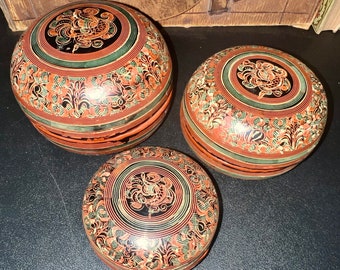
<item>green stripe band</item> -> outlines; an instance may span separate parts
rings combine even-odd
[[[107,2],[106,4],[118,10],[125,15],[130,24],[130,34],[126,42],[119,49],[104,57],[98,59],[86,61],[68,61],[56,58],[53,57],[42,50],[38,44],[38,31],[40,27],[44,22],[42,19],[34,28],[31,35],[31,46],[36,55],[40,58],[52,64],[63,67],[70,68],[78,69],[87,68],[92,68],[102,66],[110,63],[117,60],[128,52],[132,48],[136,41],[139,33],[137,24],[133,17],[124,9],[118,6],[116,6]],[[47,16],[46,15],[45,20]],[[121,30],[124,31],[124,29]]]
[[[230,74],[233,63],[247,56],[253,56],[255,52],[243,53],[245,54],[238,55],[232,58],[227,62],[223,68],[222,73],[222,80],[225,87],[231,95],[235,97],[235,99],[239,100],[244,103],[252,107],[267,110],[280,110],[292,107],[299,103],[305,95],[307,87],[305,79],[303,75],[296,66],[287,60],[278,56],[274,54],[266,53],[262,55],[266,55],[264,56],[270,55],[275,58],[278,58],[292,68],[298,77],[300,84],[300,88],[298,94],[292,99],[288,101],[290,102],[286,102],[279,104],[270,104],[258,102],[254,99],[250,99],[239,93],[231,83],[229,79],[232,74]],[[255,53],[261,54],[259,51]]]

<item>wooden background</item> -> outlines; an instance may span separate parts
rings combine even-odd
[[[326,5],[327,9],[334,2],[339,0],[146,0],[142,1],[124,0],[117,0],[116,1],[133,6],[148,15],[163,26],[177,26],[181,27],[204,26],[249,26],[272,25],[285,25],[292,26],[304,29],[308,29],[312,24],[317,33],[327,29],[322,29],[331,27],[323,22],[326,13],[324,11]],[[74,2],[79,0],[58,0],[54,1],[38,0],[0,0],[0,6],[12,31],[23,31],[36,19],[57,7],[69,3]],[[340,20],[339,12],[334,12],[332,21],[333,23],[335,15],[337,21]],[[318,23],[312,22],[318,14],[319,18]],[[337,30],[339,28],[332,26]]]

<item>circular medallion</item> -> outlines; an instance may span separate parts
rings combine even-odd
[[[173,150],[159,147],[139,147],[118,154],[106,162],[95,174],[92,178],[85,193],[83,203],[83,221],[86,233],[94,250],[110,267],[120,269],[190,269],[202,260],[209,248],[217,228],[219,213],[219,206],[216,191],[210,178],[198,164],[183,154]]]
[[[120,174],[116,176],[113,171],[108,182],[104,195],[106,199],[105,204],[112,218],[116,220],[121,226],[126,226],[126,230],[133,234],[141,236],[148,232],[151,238],[159,237],[177,232],[188,223],[187,217],[192,215],[193,210],[192,206],[196,204],[196,200],[193,201],[193,195],[190,187],[185,177],[170,165],[164,162],[159,162],[156,160],[141,159],[136,162],[131,163],[125,162],[126,167],[120,171],[117,167],[116,169]]]
[[[286,172],[294,167],[307,156],[318,143],[324,130],[327,118],[327,100],[325,92],[320,82],[312,71],[296,58],[284,52],[271,48],[260,46],[240,46],[227,49],[215,54],[204,62],[195,72],[188,83],[183,98],[181,108],[181,123],[183,132],[189,144],[202,159],[214,167],[225,173],[239,178],[252,179],[259,179],[266,178]]]
[[[290,92],[293,83],[290,74],[282,67],[277,63],[272,62],[269,60],[262,59],[265,57],[258,59],[254,58],[250,59],[245,59],[238,65],[237,70],[232,71],[237,75],[238,83],[237,87],[243,86],[245,90],[246,90],[255,95],[258,99],[262,99],[265,96],[269,98],[279,98],[284,96]],[[228,81],[228,77],[224,74],[223,81]],[[225,65],[223,72],[226,72],[227,67]]]
[[[112,13],[106,10],[100,8],[90,7],[80,8],[69,9],[54,17],[48,24],[45,30],[45,39],[50,46],[63,52],[75,54],[89,53],[102,50],[111,45],[118,39],[121,34],[122,26],[119,19]]]
[[[124,7],[112,2],[93,2],[91,3],[67,5],[51,12],[43,17],[36,25],[29,30],[26,37],[30,39],[25,43],[28,56],[38,65],[42,65],[46,67],[54,68],[60,72],[61,67],[75,70],[65,70],[66,74],[70,75],[74,72],[75,76],[86,69],[93,68],[88,72],[95,73],[101,71],[119,67],[127,60],[134,58],[142,48],[145,42],[146,38],[145,28],[142,26],[139,18]]]
[[[167,46],[161,34],[149,19],[135,10],[120,4],[108,1],[92,1],[68,4],[52,11],[44,16],[23,33],[14,50],[11,63],[11,74],[12,88],[20,106],[36,128],[47,138],[54,143],[70,151],[88,154],[103,154],[120,151],[141,142],[158,127],[168,109],[172,93],[172,62]]]
[[[295,111],[305,109],[300,107],[309,103],[312,95],[306,95],[306,89],[309,87],[305,78],[308,76],[302,67],[296,66],[296,61],[274,52],[258,50],[254,48],[251,50],[240,48],[238,51],[232,52],[220,62],[216,70],[216,78],[221,78],[216,81],[218,87],[225,88],[224,95],[226,99],[231,100],[230,102],[235,103],[241,108],[247,110],[256,110],[265,115],[289,114]]]

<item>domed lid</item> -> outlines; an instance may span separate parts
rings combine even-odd
[[[327,113],[327,101],[324,89],[314,73],[296,58],[282,51],[262,46],[239,46],[226,49],[217,53],[205,61],[195,72],[188,83],[183,99],[184,116],[197,135],[221,156],[225,155],[235,160],[241,160],[247,163],[266,164],[285,162],[304,156],[313,148],[320,138],[325,126]]]
[[[157,147],[139,147],[116,155],[105,163],[92,178],[85,193],[83,203],[83,220],[86,233],[96,253],[109,265],[119,267],[142,269],[175,269],[193,266],[199,262],[206,253],[213,238],[217,227],[219,212],[218,198],[212,181],[200,166],[187,156],[173,150]]]
[[[168,98],[172,83],[172,64],[168,49],[161,34],[148,18],[131,8],[111,1],[92,1],[68,4],[52,11],[32,25],[23,35],[16,47],[13,54],[11,66],[12,85],[13,90],[23,109],[30,117],[39,122],[72,132],[86,132],[108,130],[123,132],[131,127],[127,126],[134,120],[133,127],[148,118],[150,112],[157,111],[158,107]],[[120,131],[121,126],[126,129]]]
[[[118,68],[136,56],[145,44],[146,40],[146,29],[137,15],[137,12],[127,7],[108,1],[94,1],[92,2],[74,3],[66,5],[52,11],[43,17],[32,26],[24,37],[28,41],[24,43],[24,48],[32,62],[44,67],[48,70],[54,71],[59,74],[69,76],[84,76],[84,69],[90,69],[94,73],[100,69],[100,73],[108,72]]]

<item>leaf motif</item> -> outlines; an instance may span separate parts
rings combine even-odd
[[[266,94],[267,96],[267,91],[266,90],[262,90],[262,92],[261,90],[258,96],[258,99],[262,99]]]
[[[141,203],[134,201],[136,202],[131,202],[131,207],[132,207],[137,210],[139,210],[143,208],[143,205]]]

